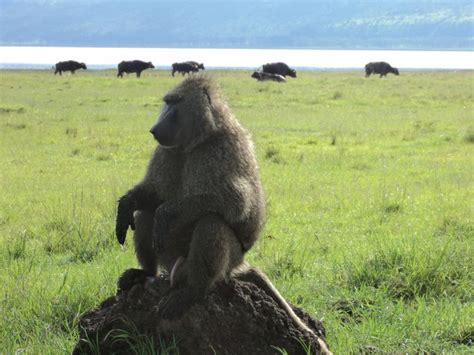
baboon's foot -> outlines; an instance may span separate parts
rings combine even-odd
[[[174,319],[182,317],[194,304],[202,300],[204,297],[191,288],[186,287],[179,289],[175,289],[171,291],[167,298],[166,298],[161,302],[159,310],[159,316],[164,319]]]
[[[147,277],[157,276],[152,273],[148,271],[140,269],[136,269],[132,268],[125,271],[119,278],[117,283],[117,287],[119,291],[126,291],[130,289],[137,284],[143,284]]]

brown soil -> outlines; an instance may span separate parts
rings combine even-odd
[[[135,285],[128,291],[122,291],[104,301],[99,307],[84,314],[79,323],[80,337],[73,354],[138,354],[142,353],[173,354],[281,354],[283,349],[289,354],[319,354],[319,345],[315,336],[299,329],[294,322],[269,295],[252,283],[236,280],[219,283],[204,301],[194,305],[179,319],[167,320],[160,318],[158,314],[161,300],[166,298],[169,293],[169,281],[163,277],[148,277],[144,283]],[[297,307],[293,307],[296,313],[315,333],[324,338],[324,329],[322,324]],[[310,347],[309,352],[303,347]]]

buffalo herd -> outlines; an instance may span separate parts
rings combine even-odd
[[[289,67],[286,63],[280,62],[263,64],[259,69],[251,74],[250,76],[258,81],[265,81],[286,82],[286,77],[288,76],[293,78],[297,77],[295,69]],[[136,73],[137,78],[141,77],[143,70],[156,68],[151,62],[146,62],[139,60],[121,61],[118,65],[118,70],[117,77],[123,78],[123,73]],[[372,74],[379,74],[380,78],[385,77],[389,72],[399,76],[399,70],[388,63],[382,61],[380,62],[370,62],[365,65],[365,76],[368,77]],[[187,61],[172,64],[171,74],[174,78],[175,73],[181,73],[182,75],[199,72],[199,70],[205,70],[204,64],[193,61]],[[82,69],[87,70],[86,64],[72,60],[57,62],[53,67],[55,74],[70,71],[74,75],[76,70]]]

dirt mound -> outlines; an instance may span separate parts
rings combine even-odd
[[[128,291],[121,291],[103,302],[99,307],[84,314],[79,323],[80,337],[73,354],[111,354],[149,353],[190,354],[280,354],[283,349],[289,354],[319,354],[319,345],[316,337],[299,329],[296,325],[269,295],[252,283],[236,280],[219,283],[205,300],[192,306],[184,316],[175,320],[161,319],[158,315],[161,300],[166,298],[169,293],[169,282],[165,277],[153,278],[149,277],[144,284],[135,285]],[[324,329],[322,324],[297,307],[293,307],[298,316],[320,337],[324,339]]]

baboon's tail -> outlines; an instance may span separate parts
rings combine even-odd
[[[262,289],[277,302],[278,305],[284,309],[290,318],[292,318],[299,328],[314,335],[317,339],[321,350],[321,354],[328,355],[332,354],[328,348],[326,343],[296,315],[292,308],[279,292],[269,279],[263,272],[256,268],[245,263],[233,273],[236,279],[247,282],[251,282]]]

